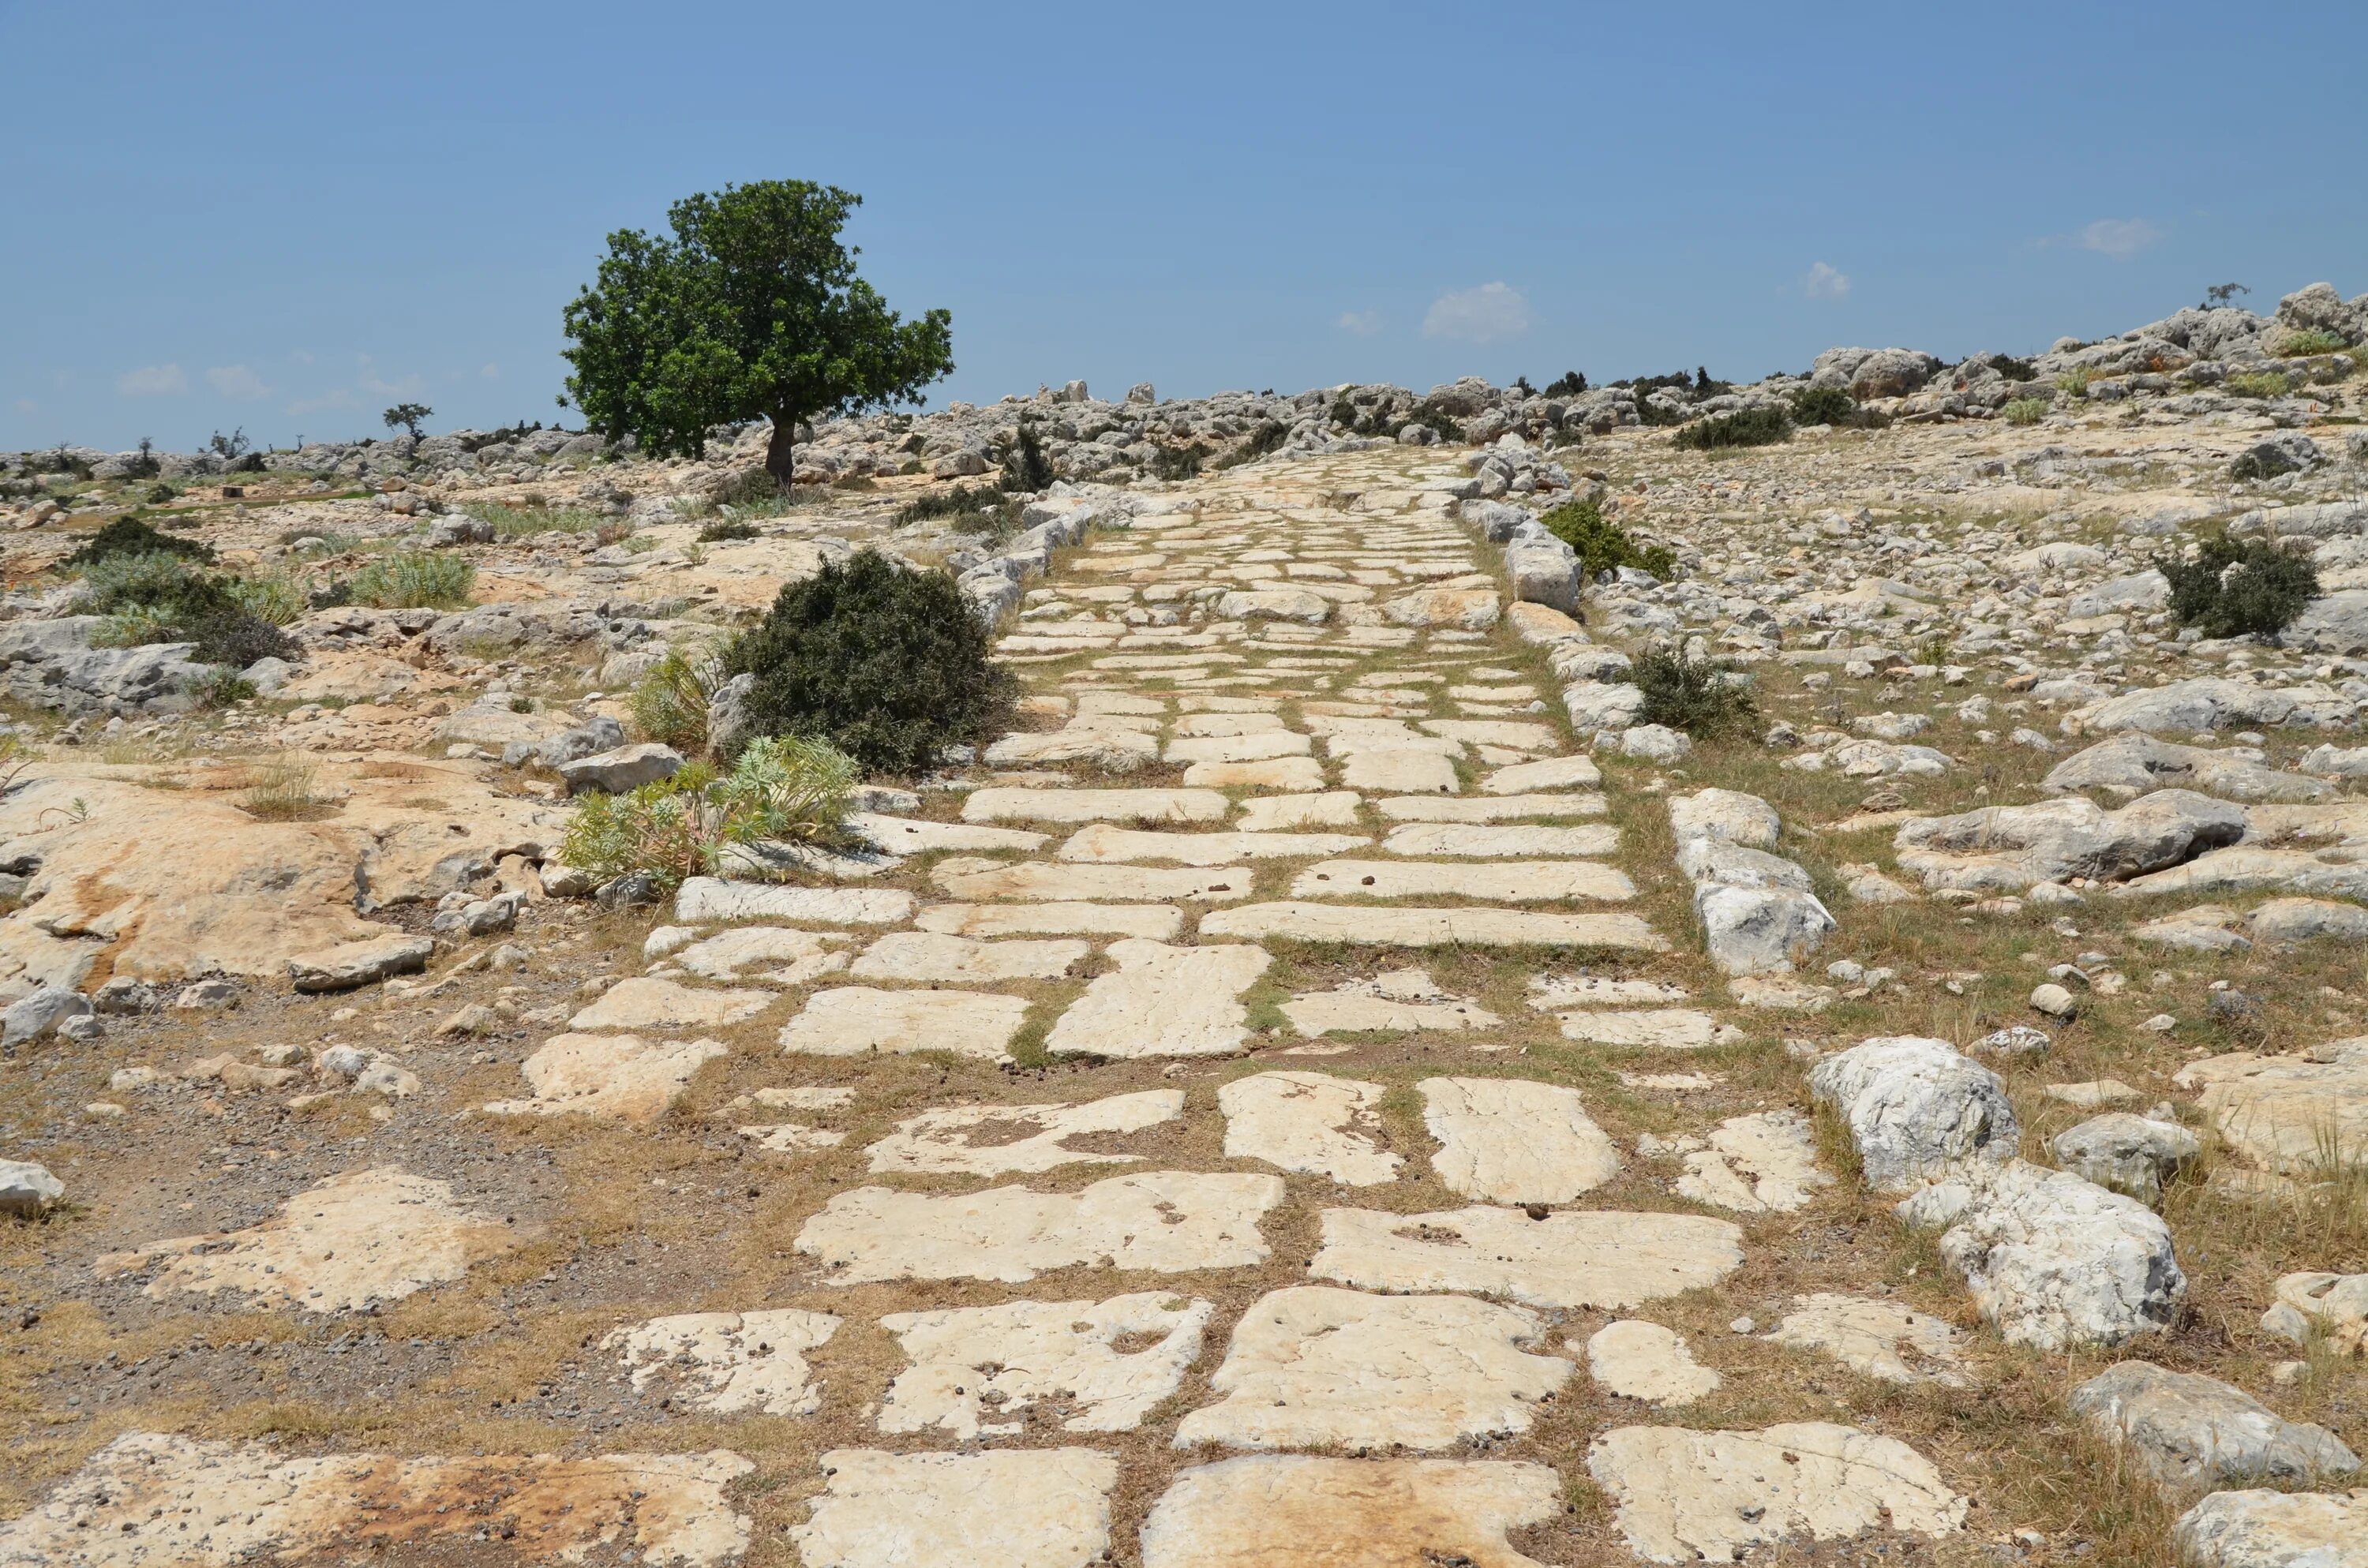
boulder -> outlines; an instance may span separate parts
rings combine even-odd
[[[2095,1117],[2055,1136],[2049,1150],[2062,1167],[2096,1183],[2155,1207],[2158,1204],[2167,1180],[2185,1163],[2196,1157],[2202,1145],[2196,1134],[2175,1123],[2117,1111]]]
[[[1694,903],[1710,957],[1725,975],[1742,976],[1790,972],[1797,960],[1813,951],[1839,925],[1813,893],[1789,889],[1758,889],[1713,884],[1697,888]]]
[[[1997,1165],[1967,1164],[1898,1205],[1900,1218],[1920,1229],[1941,1229],[1941,1258],[1965,1280],[1977,1308],[2008,1342],[2055,1354],[2081,1345],[2112,1346],[2170,1325],[2185,1295],[2186,1282],[2163,1221],[2142,1204],[2073,1175],[2015,1160]]]
[[[2095,733],[2136,730],[2190,733],[2201,731],[2291,725],[2329,727],[2351,722],[2358,705],[2328,687],[2313,682],[2291,687],[2260,686],[2219,676],[2203,676],[2131,692],[2076,710],[2062,722],[2066,734]]]
[[[1900,865],[1933,890],[2017,893],[2041,882],[2062,882],[2078,876],[2116,882],[2185,862],[2209,850],[2238,842],[2248,829],[2245,812],[2237,806],[2183,790],[2157,790],[2112,812],[2078,797],[2019,806],[1985,808],[1949,817],[1914,819],[1901,825],[1894,840]]]
[[[2285,1274],[2273,1286],[2274,1302],[2260,1320],[2263,1331],[2305,1346],[2316,1336],[2337,1355],[2356,1358],[2368,1355],[2368,1274],[2344,1275],[2319,1270]]]
[[[47,1168],[36,1163],[0,1160],[0,1213],[21,1219],[37,1218],[63,1198],[64,1187]]]
[[[1841,1118],[1858,1153],[1862,1178],[1875,1191],[1903,1192],[1968,1162],[2001,1163],[2013,1159],[2019,1146],[2020,1126],[1998,1075],[1938,1040],[1916,1037],[1882,1037],[1819,1061],[1809,1074],[1812,1097]]]
[[[2368,652],[2368,589],[2347,589],[2311,599],[2296,620],[2280,637],[2282,644],[2322,653],[2356,656]]]
[[[1565,687],[1564,699],[1573,729],[1583,734],[1595,731],[1624,729],[1638,721],[1645,700],[1641,689],[1631,684],[1606,684],[1587,680]]]
[[[39,1040],[57,1031],[68,1019],[89,1016],[93,1010],[89,1000],[71,987],[49,985],[40,987],[0,1011],[0,1046],[11,1046]]]
[[[2071,597],[2063,612],[2065,619],[2077,619],[2157,609],[2169,604],[2169,593],[2168,579],[2159,570],[2150,570],[2105,581]]]
[[[625,730],[618,721],[605,715],[597,715],[541,742],[535,751],[535,760],[544,767],[559,770],[566,764],[614,750],[625,744]]]
[[[560,764],[556,769],[574,793],[592,790],[619,794],[669,778],[682,767],[685,759],[671,748],[655,743],[637,743]]]
[[[2043,787],[2061,793],[2098,788],[2135,795],[2164,789],[2190,789],[2242,801],[2308,801],[2332,795],[2333,788],[2323,780],[2277,769],[2209,748],[2169,744],[2140,732],[2127,732],[2088,747],[2052,769]]]
[[[1777,842],[1782,824],[1776,810],[1762,798],[1738,791],[1713,788],[1669,798],[1668,812],[1672,829],[1681,845],[1690,839],[1706,837],[1753,849],[1771,850]]]
[[[2123,1361],[2075,1389],[2068,1404],[2164,1487],[2192,1493],[2247,1481],[2273,1481],[2306,1486],[2354,1472],[2359,1460],[2334,1434],[2317,1425],[2287,1421],[2240,1390],[2207,1376],[2175,1372],[2144,1361]]]
[[[290,959],[288,968],[295,990],[305,993],[328,993],[355,989],[393,976],[423,971],[435,948],[433,938],[397,933],[347,943]]]
[[[2265,1489],[2218,1492],[2203,1498],[2180,1517],[2174,1528],[2173,1542],[2182,1562],[2192,1568],[2368,1568],[2368,1489],[2343,1494],[2294,1494]]]

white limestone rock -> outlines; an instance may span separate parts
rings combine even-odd
[[[1440,1145],[1431,1161],[1444,1186],[1460,1196],[1497,1203],[1520,1205],[1565,1203],[1616,1176],[1621,1163],[1611,1139],[1588,1118],[1577,1090],[1520,1078],[1440,1078],[1423,1079],[1417,1086],[1426,1100],[1425,1126]]]
[[[842,987],[813,994],[799,1015],[783,1026],[778,1040],[784,1052],[835,1056],[940,1051],[989,1061],[1008,1060],[1008,1046],[1024,1022],[1028,1004],[1023,998],[998,994],[953,990],[893,991],[866,987]]]
[[[1134,1430],[1156,1405],[1174,1393],[1200,1351],[1213,1304],[1165,1292],[1143,1292],[1103,1301],[1031,1301],[890,1314],[880,1321],[912,1365],[896,1376],[881,1403],[877,1424],[884,1434],[935,1432],[963,1442],[1026,1434],[1031,1405],[1058,1406],[1064,1432]],[[1140,1348],[1121,1349],[1118,1341],[1148,1339]]]
[[[690,1407],[720,1414],[810,1415],[819,1408],[822,1388],[811,1381],[803,1353],[826,1344],[841,1323],[831,1314],[791,1309],[770,1309],[743,1312],[700,1312],[658,1318],[616,1329],[602,1341],[602,1348],[618,1353],[637,1392],[662,1386]]]
[[[1792,1309],[1767,1336],[1772,1343],[1828,1356],[1860,1374],[1900,1385],[1929,1381],[1962,1388],[1975,1385],[1955,1330],[1949,1323],[1889,1300],[1821,1292],[1792,1298]]]
[[[1859,1153],[1863,1179],[1875,1191],[1904,1192],[1932,1176],[1968,1162],[1997,1164],[2013,1159],[2019,1146],[2020,1126],[1998,1075],[1940,1040],[1917,1037],[1879,1037],[1817,1062],[1809,1074],[1812,1096],[1841,1117]]]
[[[1141,1155],[1071,1148],[1069,1141],[1078,1137],[1128,1133],[1177,1119],[1183,1114],[1184,1097],[1181,1090],[1151,1090],[1118,1095],[1082,1104],[985,1104],[935,1108],[900,1121],[895,1131],[868,1148],[869,1169],[875,1174],[996,1176],[1038,1173],[1075,1162],[1138,1163]]]
[[[1366,1460],[1286,1455],[1253,1455],[1183,1471],[1150,1511],[1140,1535],[1143,1568],[1413,1568],[1462,1563],[1476,1568],[1540,1568],[1508,1544],[1508,1532],[1554,1518],[1563,1510],[1562,1487],[1552,1468],[1536,1463],[1431,1460]]]
[[[1620,1320],[1591,1335],[1585,1346],[1589,1374],[1596,1382],[1616,1395],[1661,1406],[1689,1404],[1715,1392],[1725,1381],[1719,1373],[1696,1362],[1683,1338],[1662,1325],[1638,1320]]]
[[[1403,1161],[1387,1151],[1377,1111],[1384,1091],[1380,1085],[1313,1072],[1285,1071],[1255,1074],[1224,1085],[1217,1098],[1227,1121],[1224,1152],[1229,1158],[1259,1159],[1286,1171],[1325,1176],[1343,1186],[1372,1186],[1394,1181]]]
[[[1263,948],[1248,944],[1222,944],[1183,948],[1129,937],[1110,944],[1106,953],[1118,968],[1097,977],[1063,1014],[1046,1039],[1046,1050],[1053,1055],[1085,1055],[1112,1059],[1233,1054],[1248,1040],[1247,1012],[1239,996],[1265,972],[1272,959]]]
[[[833,1449],[820,1456],[826,1488],[812,1501],[808,1520],[789,1528],[790,1537],[806,1568],[1086,1568],[1102,1558],[1110,1540],[1110,1494],[1117,1479],[1117,1461],[1110,1456],[1087,1449],[1056,1448],[974,1453],[900,1455],[868,1449]]]
[[[1403,1292],[1454,1291],[1499,1296],[1538,1306],[1619,1310],[1715,1284],[1743,1264],[1739,1229],[1727,1221],[1682,1214],[1562,1210],[1533,1221],[1523,1210],[1479,1206],[1455,1210],[1410,1215],[1336,1208],[1322,1212],[1322,1245],[1308,1268],[1311,1275],[1369,1290]]]

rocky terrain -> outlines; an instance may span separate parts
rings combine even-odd
[[[2022,358],[1838,347],[1799,378],[1534,392],[1476,383],[1099,402],[1084,388],[816,428],[788,497],[766,494],[763,429],[719,431],[705,460],[655,462],[567,431],[465,433],[260,454],[32,453],[5,460],[0,660],[11,717],[0,818],[0,1565],[582,1562],[827,1568],[1420,1568],[1693,1562],[2356,1568],[2368,1563],[2368,302],[2315,285],[2267,314],[2208,309]],[[633,693],[670,651],[709,648],[825,562],[869,549],[955,577],[1023,689],[1011,732],[919,778],[873,780],[849,820],[869,846],[810,852],[647,901],[564,863],[570,801],[682,762],[638,731]],[[285,642],[230,664],[201,641],[129,642],[69,558],[129,513],[236,574]],[[2310,562],[2317,593],[2281,634],[2215,637],[2180,622],[2163,565],[2223,536]],[[1697,737],[1656,720],[1648,650],[1680,651],[1748,678],[1747,722]],[[1667,558],[1591,574],[1541,517],[1574,501]],[[1703,451],[1672,437],[1724,418],[1822,409],[1780,441]]]

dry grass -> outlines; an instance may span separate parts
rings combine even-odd
[[[240,795],[240,808],[257,820],[278,822],[313,820],[331,813],[329,802],[317,790],[317,774],[311,765],[293,761],[275,761],[257,766],[253,771],[253,780]]]

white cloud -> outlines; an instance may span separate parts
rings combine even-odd
[[[2103,219],[2089,223],[2072,236],[2072,243],[2080,248],[2095,251],[2115,260],[2124,260],[2158,241],[2162,236],[2162,232],[2146,219]]]
[[[299,416],[327,410],[346,410],[357,408],[360,405],[351,392],[343,389],[336,389],[320,396],[294,400],[286,406],[286,413]]]
[[[1851,278],[1823,260],[1815,263],[1801,280],[1801,289],[1808,298],[1838,301],[1847,297],[1852,286]]]
[[[498,364],[495,362],[488,362],[481,369],[479,373],[482,379],[488,380],[498,380],[501,372]]]
[[[1528,330],[1531,320],[1526,297],[1503,281],[1497,281],[1440,295],[1429,308],[1422,329],[1426,336],[1485,343],[1517,337]]]
[[[416,373],[391,381],[379,376],[372,356],[358,355],[358,384],[363,392],[403,399],[415,399],[425,391],[425,383]]]
[[[26,414],[31,414],[38,411],[39,405],[30,398],[20,397],[16,399],[13,405],[16,411]]]
[[[237,401],[256,401],[269,396],[271,390],[254,370],[245,364],[209,369],[205,373],[206,381],[221,395]]]
[[[1380,331],[1381,322],[1377,312],[1344,312],[1338,319],[1336,324],[1339,329],[1360,336],[1370,336]]]
[[[180,394],[188,391],[188,381],[177,362],[160,366],[142,367],[127,372],[117,382],[119,393],[127,396],[150,396]]]

